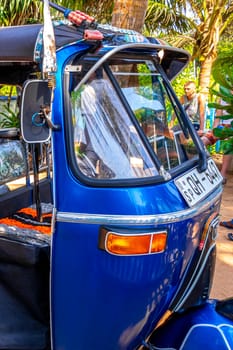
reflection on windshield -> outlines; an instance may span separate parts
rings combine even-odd
[[[192,140],[185,137],[178,122],[173,128],[169,127],[172,115],[178,113],[174,109],[174,104],[167,92],[161,76],[156,71],[152,74],[146,64],[134,64],[130,66],[128,65],[121,67],[122,71],[120,71],[118,66],[112,66],[113,73],[119,84],[126,99],[139,123],[151,146],[165,170],[170,170],[197,155],[197,151]],[[138,74],[134,73],[138,70]],[[126,73],[126,68],[128,69]]]
[[[129,87],[131,88],[124,88],[123,91],[128,101],[128,102],[133,110],[134,111],[142,109],[149,109],[159,111],[164,111],[164,107],[160,101],[159,100],[155,100],[149,99],[140,94],[140,90],[138,88],[134,87]]]
[[[75,124],[75,146],[78,164],[81,171],[87,176],[104,179],[124,179],[140,177],[156,176],[158,172],[149,155],[145,147],[142,143],[134,126],[132,123],[116,93],[107,79],[93,79],[79,90],[73,92],[72,97],[73,112]]]
[[[121,64],[109,64],[110,70],[120,89],[116,91],[103,69],[98,69],[87,82],[77,89],[73,86],[71,93],[72,117],[74,130],[74,146],[77,164],[82,173],[90,178],[101,179],[115,179],[120,180],[138,178],[145,178],[163,174],[167,180],[170,176],[167,172],[181,165],[186,161],[197,156],[197,151],[192,140],[185,137],[178,123],[174,128],[169,128],[169,123],[173,114],[179,113],[171,96],[168,92],[161,76],[157,73],[153,63],[141,61],[123,65],[121,59]],[[128,113],[131,108],[132,113]]]

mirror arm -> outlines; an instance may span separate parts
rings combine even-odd
[[[50,107],[48,106],[41,106],[40,112],[39,113],[35,113],[32,117],[32,123],[36,126],[42,126],[46,123],[47,123],[48,127],[54,131],[57,131],[61,130],[61,126],[59,125],[54,124],[51,120],[50,115],[49,117],[50,111]],[[40,118],[40,122],[39,122],[35,119],[38,117]]]
[[[51,111],[50,108],[51,107],[46,106],[42,106],[41,108],[43,115],[43,116],[45,119],[47,123],[49,128],[50,128],[54,131],[58,131],[61,130],[61,126],[57,124],[54,124],[49,116]]]

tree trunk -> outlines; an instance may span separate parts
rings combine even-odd
[[[211,73],[212,65],[214,61],[214,58],[212,57],[207,57],[202,61],[200,71],[199,80],[200,92],[204,94],[206,97],[207,98],[209,93],[209,89]]]
[[[115,0],[114,2],[114,6],[113,11],[112,20],[111,24],[114,26],[127,29],[131,29],[137,31],[141,33],[144,24],[145,16],[148,4],[148,0]]]

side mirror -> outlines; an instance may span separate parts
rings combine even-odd
[[[24,85],[22,93],[21,106],[21,115],[20,113],[21,124],[22,136],[25,141],[29,143],[39,143],[48,141],[51,135],[51,129],[46,121],[43,112],[43,108],[50,108],[51,100],[51,90],[48,86],[48,81],[44,80],[28,80]]]

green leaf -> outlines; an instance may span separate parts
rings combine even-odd
[[[226,140],[228,141],[224,142],[223,146],[223,150],[224,154],[233,154],[233,139],[229,139],[231,140]]]
[[[6,111],[0,113],[0,127],[3,128],[8,128],[15,127],[19,128],[20,124],[20,121],[18,116],[11,108],[6,105],[2,108]]]
[[[231,128],[225,128],[227,127],[222,128],[216,127],[218,128],[214,128],[213,131],[214,136],[218,137],[220,139],[225,139],[233,136],[233,129]]]

